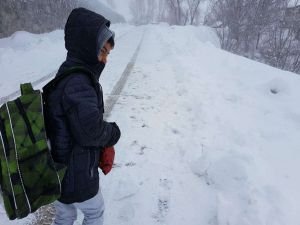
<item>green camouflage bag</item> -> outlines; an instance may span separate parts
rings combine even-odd
[[[61,189],[61,184],[66,168],[64,165],[59,165],[53,161],[47,142],[43,112],[43,102],[42,93],[38,90],[33,90],[32,85],[28,83],[26,84],[21,84],[21,96],[16,99],[3,104],[0,109],[0,183],[5,209],[9,219],[22,218],[35,211],[44,205],[51,203],[60,197]]]

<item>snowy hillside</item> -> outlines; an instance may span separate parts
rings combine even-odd
[[[298,172],[300,168],[299,134],[300,128],[300,108],[298,103],[300,98],[300,76],[273,68],[224,51],[220,50],[217,38],[208,27],[182,27],[162,25],[153,25],[136,27],[124,25],[111,25],[117,35],[116,46],[110,56],[109,63],[100,80],[107,98],[129,62],[135,63],[108,121],[117,121],[122,131],[122,137],[116,148],[116,166],[108,176],[101,176],[101,185],[106,204],[105,225],[229,225],[299,225],[300,217],[300,184]],[[36,35],[21,32],[7,39],[0,39],[0,56],[1,78],[0,97],[5,96],[16,90],[19,82],[34,81],[45,75],[50,74],[56,70],[65,57],[62,31],[56,31],[48,34]],[[0,209],[0,225],[26,224],[28,220],[7,222],[3,209]],[[82,221],[82,215],[79,214],[77,225]],[[132,60],[134,53],[138,54],[136,61]]]

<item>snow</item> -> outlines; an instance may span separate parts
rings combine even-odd
[[[118,225],[146,224],[177,225],[187,224],[194,225],[298,225],[300,220],[300,183],[298,176],[300,162],[299,141],[300,124],[299,89],[300,79],[298,75],[273,68],[221,50],[218,41],[212,30],[206,27],[190,27],[168,26],[164,24],[135,27],[127,25],[114,24],[111,28],[116,31],[117,36],[116,47],[112,52],[106,69],[101,78],[101,82],[106,98],[126,67],[142,38],[142,45],[135,65],[108,121],[117,121],[122,131],[122,137],[116,147],[115,167],[109,175],[101,177],[101,188],[106,203],[105,224]],[[16,90],[20,82],[33,81],[56,70],[65,57],[62,31],[56,31],[48,34],[36,35],[19,32],[8,38],[0,40],[1,96],[5,96]],[[24,224],[31,219],[8,222],[2,209],[0,209],[0,224]],[[77,225],[81,223],[83,214],[79,214]]]
[[[0,54],[1,76],[1,82],[0,86],[1,90],[1,95],[6,95],[16,90],[20,82],[34,81],[43,76],[57,69],[57,68],[65,58],[66,52],[63,41],[63,31],[55,31],[48,34],[43,34],[39,35],[33,34],[24,31],[20,31],[13,34],[11,37],[0,39]]]

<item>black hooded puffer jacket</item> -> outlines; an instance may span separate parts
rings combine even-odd
[[[68,166],[67,171],[62,183],[62,194],[59,200],[66,204],[85,201],[95,196],[99,189],[99,178],[98,169],[99,155],[103,147],[115,145],[120,137],[120,130],[116,124],[103,121],[104,106],[102,89],[99,82],[92,82],[90,78],[86,75],[81,73],[73,73],[59,82],[55,89],[50,91],[47,97],[47,102],[45,111],[47,130],[47,134],[51,143],[53,159],[57,162],[62,163]],[[65,71],[72,67],[77,66],[84,67],[92,72],[97,81],[105,65],[97,61],[97,52],[99,43],[97,43],[99,31],[105,26],[109,27],[110,22],[100,15],[83,8],[79,8],[72,11],[65,26],[65,45],[68,52],[66,61],[61,66],[57,74],[58,77]]]

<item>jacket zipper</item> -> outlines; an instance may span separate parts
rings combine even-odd
[[[90,169],[89,173],[90,171],[90,177],[93,178],[94,176],[94,170],[95,166],[98,161],[96,157],[96,155],[95,150],[90,150],[92,154],[90,155],[94,156],[90,158],[93,160],[90,160],[94,163],[91,163]]]

